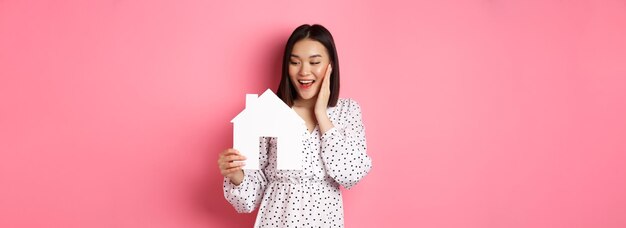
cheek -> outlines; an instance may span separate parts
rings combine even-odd
[[[297,77],[299,69],[298,68],[294,66],[290,66],[288,70],[289,76],[293,79]]]
[[[297,74],[296,72],[295,74],[290,71],[289,74],[289,78],[291,82],[291,84],[295,87],[296,87],[298,86],[297,77],[298,79]]]
[[[325,76],[325,67],[321,66],[316,66],[316,67],[312,69],[312,71],[317,77],[321,77],[320,78]]]

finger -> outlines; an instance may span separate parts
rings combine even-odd
[[[328,93],[329,91],[330,93],[330,77],[332,76],[328,75],[324,78],[323,83],[323,85],[322,85],[324,89],[324,91]]]
[[[241,155],[231,155],[227,157],[226,156],[226,160],[229,162],[236,161],[242,161],[248,159],[245,156]]]
[[[232,167],[231,168],[229,164],[226,164],[222,166],[224,167],[220,167],[220,172],[223,174],[227,173],[231,170],[236,169],[243,169],[243,164],[239,165],[240,164],[235,165]]]
[[[235,171],[242,170],[243,170],[243,166],[236,166],[238,167],[233,167],[225,169],[221,172],[225,173],[231,173]]]
[[[229,168],[229,164],[231,163],[220,163],[219,165],[219,169],[221,170],[225,170]]]
[[[240,154],[237,150],[236,152],[234,151],[228,151],[230,152],[226,152],[220,155],[222,157],[226,157],[234,155],[240,155]]]
[[[233,155],[223,156],[218,159],[218,163],[228,163],[233,162],[244,161],[248,159],[246,157],[242,155],[238,155],[232,154]]]
[[[221,154],[234,153],[238,153],[238,150],[237,150],[233,148],[228,148],[224,150],[223,150]]]
[[[223,163],[225,163],[225,157],[221,155],[218,159],[218,164],[221,165]]]
[[[228,175],[233,173],[238,170],[236,169],[238,168],[234,168],[232,169],[226,170],[222,170],[221,173],[223,176],[228,176]]]
[[[329,79],[324,81],[326,82],[327,80],[329,84],[329,81],[332,74],[332,66],[333,65],[329,64],[327,69],[326,76],[326,77]]]
[[[332,73],[332,64],[329,63],[328,68],[327,66],[326,74],[329,75]]]
[[[230,165],[233,163],[224,162],[226,163],[221,163],[219,166],[220,170],[226,170],[233,167]]]
[[[245,165],[245,162],[230,162],[232,163],[228,163],[226,166],[227,169],[235,167],[241,167]]]
[[[222,174],[225,175],[231,174],[236,172],[239,171],[243,170],[243,168],[241,167],[237,167],[233,168],[226,170],[223,171]]]

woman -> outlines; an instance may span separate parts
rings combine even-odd
[[[320,25],[302,25],[295,29],[286,44],[283,60],[282,76],[277,95],[306,122],[308,133],[304,140],[303,170],[276,170],[276,138],[261,138],[260,149],[260,170],[242,170],[244,158],[238,151],[231,148],[224,151],[219,155],[218,164],[224,177],[224,197],[241,213],[250,213],[260,204],[255,227],[343,227],[343,204],[339,185],[349,189],[362,179],[371,170],[371,160],[366,151],[365,129],[362,123],[360,107],[353,99],[339,99],[339,67],[336,49],[332,36],[328,30]]]

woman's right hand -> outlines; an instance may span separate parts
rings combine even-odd
[[[218,166],[223,176],[229,178],[232,183],[238,185],[244,180],[243,165],[246,163],[242,162],[247,159],[242,155],[238,151],[232,148],[229,148],[220,153],[218,161]]]

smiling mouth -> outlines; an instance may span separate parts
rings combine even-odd
[[[300,82],[300,87],[305,89],[310,87],[315,81],[316,80],[298,80],[299,84]]]

